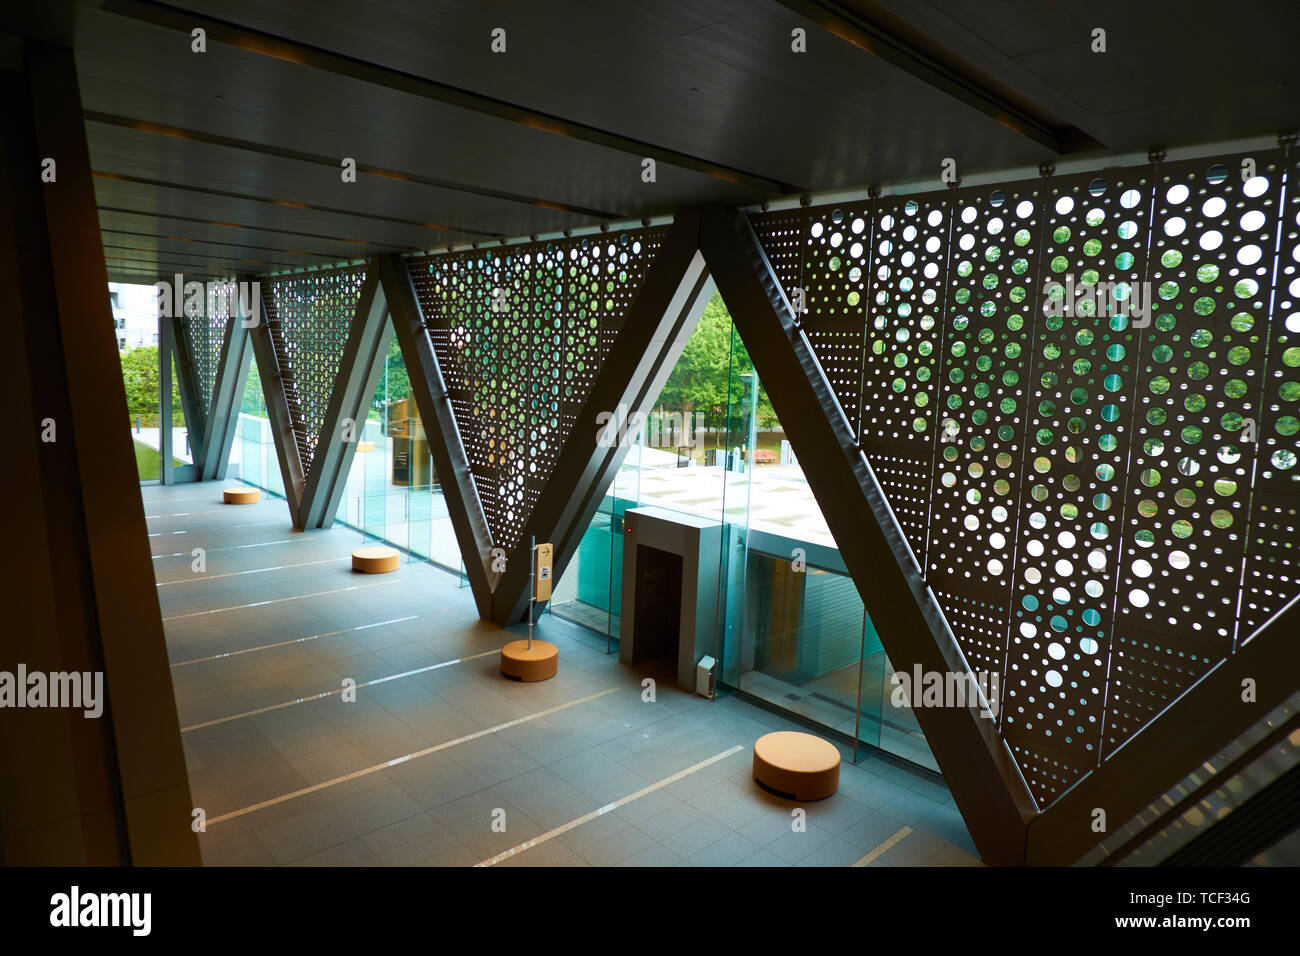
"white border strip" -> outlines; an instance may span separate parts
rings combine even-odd
[[[339,777],[305,788],[232,812],[208,819],[206,826],[210,826],[346,782],[437,752],[585,703],[618,691],[621,688],[612,688],[532,714],[522,717],[437,745],[412,753]]]
[[[476,867],[489,867],[548,841],[586,823],[709,766],[744,749],[741,745],[737,745],[622,798],[599,808],[477,864]]]

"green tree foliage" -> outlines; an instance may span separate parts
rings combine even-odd
[[[397,338],[393,336],[390,340],[384,371],[380,376],[372,400],[370,418],[382,421],[384,404],[409,398],[411,394],[409,376],[402,356]]]
[[[257,365],[255,360],[250,360],[250,370],[245,385],[241,407],[242,412],[253,416],[266,417],[266,409],[262,387]]]
[[[703,411],[706,425],[712,428],[728,427],[728,407],[733,420],[747,412],[744,406],[745,386],[739,375],[753,372],[753,364],[739,335],[734,329],[731,317],[720,295],[715,291],[662,391],[657,405],[660,410],[688,415]],[[764,391],[760,388],[758,412],[759,424],[767,428],[776,423],[776,417]]]
[[[143,423],[152,427],[157,425],[160,412],[159,352],[158,346],[141,346],[120,352],[123,381],[129,412],[133,419],[139,415]],[[172,420],[174,428],[185,425],[177,376],[173,369],[172,380]]]

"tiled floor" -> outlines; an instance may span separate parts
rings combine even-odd
[[[426,563],[406,563],[392,575],[352,574],[348,557],[361,538],[349,529],[293,533],[282,499],[247,506],[223,506],[219,483],[143,488],[193,798],[208,820],[199,842],[207,865],[470,865],[495,859],[498,865],[893,865],[971,865],[975,849],[946,789],[936,778],[877,757],[842,768],[840,792],[826,801],[804,805],[806,828],[795,831],[795,804],[762,792],[750,779],[753,740],[772,729],[799,729],[789,721],[733,697],[710,702],[659,681],[654,702],[642,700],[642,675],[605,654],[605,638],[548,615],[538,633],[560,646],[560,674],[548,682],[520,685],[498,674],[496,651],[514,635],[478,620],[472,599],[455,577]],[[205,549],[206,570],[195,572],[195,548]],[[348,678],[356,682],[355,701],[342,691]]]

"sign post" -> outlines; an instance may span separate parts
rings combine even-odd
[[[533,616],[533,603],[539,601],[544,602],[550,600],[552,591],[552,559],[553,549],[550,543],[537,544],[534,536],[530,536],[530,575],[532,583],[530,594],[528,620],[529,618],[529,647],[531,648]]]

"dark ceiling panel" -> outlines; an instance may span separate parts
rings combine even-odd
[[[117,254],[151,255],[155,257],[179,261],[192,261],[222,268],[258,272],[265,272],[330,264],[319,257],[284,256],[265,252],[245,256],[238,250],[191,241],[179,237],[153,236],[137,232],[114,229],[108,225],[102,225],[102,240],[106,250],[112,250]]]
[[[161,269],[152,267],[136,268],[136,263],[114,261],[106,259],[106,269],[109,282],[133,285],[153,285],[159,281],[171,281],[176,270]],[[205,282],[229,277],[224,273],[213,272],[203,273],[192,270],[182,270],[188,279]]]
[[[207,190],[266,197],[349,214],[444,227],[447,231],[486,238],[543,232],[579,225],[596,225],[597,220],[507,201],[373,176],[358,175],[355,182],[343,182],[339,166],[331,167],[91,122],[87,126],[91,156],[96,171],[203,187]],[[497,224],[493,230],[483,229],[483,223]]]
[[[304,66],[212,43],[204,55],[190,53],[188,35],[124,17],[89,10],[83,18],[76,52],[85,110],[207,132],[245,142],[288,147],[320,156],[354,157],[358,162],[481,188],[495,189],[634,218],[663,211],[683,202],[752,202],[769,195],[684,170],[660,167],[655,189],[641,181],[640,158]],[[578,226],[588,219],[571,215],[554,228]],[[476,227],[488,232],[503,231],[491,223]]]
[[[1293,0],[1265,0],[1234,6],[1205,2],[1136,2],[1118,0],[892,0],[878,4],[855,0],[866,5],[892,7],[985,69],[1018,82],[1118,152],[1137,151],[1154,146],[1196,145],[1294,130],[1300,109],[1295,83],[1296,8]],[[1092,29],[1106,29],[1107,52],[1091,52]]]
[[[163,214],[173,214],[219,221],[228,221],[310,233],[338,235],[400,249],[434,248],[449,243],[472,242],[472,236],[403,225],[374,219],[330,214],[313,210],[276,205],[270,202],[243,200],[196,191],[161,187],[96,176],[95,186],[98,205]],[[339,241],[340,260],[358,258],[373,254],[373,248],[358,241],[349,242]]]
[[[101,226],[105,230],[165,237],[178,237],[210,245],[215,250],[243,250],[255,255],[287,256],[305,262],[340,260],[339,249],[345,247],[341,239],[329,240],[305,235],[259,229],[242,228],[222,223],[206,222],[193,217],[186,218],[130,212],[106,205],[99,210]],[[369,246],[370,251],[400,251],[399,247]],[[347,243],[346,248],[355,250],[355,244]]]
[[[363,19],[346,3],[320,3],[306,19],[279,5],[249,1],[186,5],[211,16],[643,140],[817,190],[922,175],[960,144],[969,160],[992,167],[1037,162],[1044,149],[892,67],[816,29],[775,2],[730,0],[578,4],[547,0],[522,4],[451,2],[416,5],[387,0],[369,5]],[[489,30],[498,24],[508,29],[508,53],[489,53]],[[790,32],[799,25],[808,30],[811,46],[807,55],[790,52]],[[680,201],[708,201],[710,196],[682,196]],[[906,148],[882,149],[884,142],[906,144]],[[483,142],[499,143],[499,131]]]
[[[429,0],[317,1],[307,9],[277,0],[83,0],[77,8],[76,54],[99,204],[106,229],[175,244],[159,254],[198,244],[213,261],[351,260],[391,249],[422,249],[585,227],[616,218],[637,219],[703,203],[749,205],[774,196],[772,184],[792,183],[816,191],[935,179],[944,158],[954,157],[961,176],[1021,167],[1054,158],[1045,147],[918,78],[917,73],[817,26],[777,0]],[[892,29],[926,56],[939,56],[1107,144],[1106,154],[1258,135],[1295,125],[1295,98],[1290,93],[1291,5],[1269,0],[1230,15],[1211,3],[1167,4],[1088,0],[809,0]],[[206,17],[236,25],[223,34],[248,48],[210,40],[206,54],[191,53],[187,21]],[[659,162],[655,183],[642,182],[639,144],[691,162]],[[1108,29],[1108,53],[1088,51],[1093,26]],[[337,160],[357,159],[357,183],[342,183]],[[807,29],[808,53],[791,53],[790,31]],[[507,29],[507,53],[490,52],[490,31]],[[743,174],[730,183],[719,169]]]

